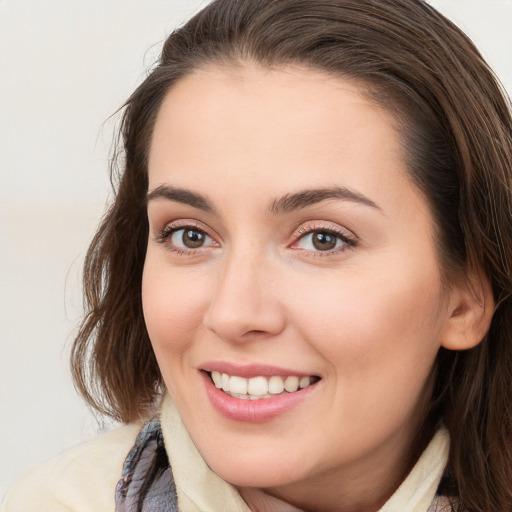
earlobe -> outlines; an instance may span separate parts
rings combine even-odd
[[[450,315],[442,335],[441,345],[445,348],[451,350],[466,350],[474,347],[480,343],[489,330],[495,306],[492,290],[488,278],[480,271],[475,279],[468,280],[456,285],[452,289],[450,299]]]

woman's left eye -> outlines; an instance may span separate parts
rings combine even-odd
[[[297,242],[296,241],[292,248],[297,248],[309,251],[320,252],[332,252],[342,248],[348,245],[349,246],[354,245],[353,241],[343,235],[327,230],[314,230],[302,235]]]

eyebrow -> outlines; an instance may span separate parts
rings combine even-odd
[[[382,211],[382,209],[373,201],[360,193],[345,187],[336,186],[327,188],[303,190],[293,194],[288,194],[272,202],[269,208],[270,212],[276,214],[281,213],[285,213],[304,208],[311,205],[330,199],[337,199],[346,200],[362,204]]]
[[[375,202],[360,193],[345,187],[333,186],[335,187],[316,189],[308,189],[291,194],[287,194],[282,197],[271,202],[268,209],[270,213],[275,214],[286,213],[304,208],[329,199],[338,199],[351,201],[383,211]],[[210,213],[217,213],[211,202],[204,196],[186,189],[172,187],[168,185],[161,185],[147,194],[147,202],[161,199],[165,199],[176,202],[183,203]]]
[[[215,213],[215,209],[209,200],[205,197],[197,193],[184,189],[176,188],[166,185],[162,185],[149,192],[146,199],[148,203],[155,200],[164,199],[189,205],[196,208],[212,213]]]

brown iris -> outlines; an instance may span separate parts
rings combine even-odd
[[[185,247],[192,249],[199,248],[204,244],[205,240],[205,234],[201,231],[190,229],[184,229],[182,237],[182,242]]]
[[[317,250],[322,251],[327,251],[335,248],[337,240],[336,236],[327,232],[315,232],[312,236],[312,241],[313,245]]]

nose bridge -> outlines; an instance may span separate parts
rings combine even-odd
[[[241,244],[228,251],[217,276],[209,307],[205,317],[205,325],[220,337],[227,340],[236,341],[242,341],[256,334],[260,336],[264,334],[271,335],[277,334],[284,326],[284,315],[281,309],[279,301],[271,264],[268,257],[263,249],[251,247],[251,244]]]

